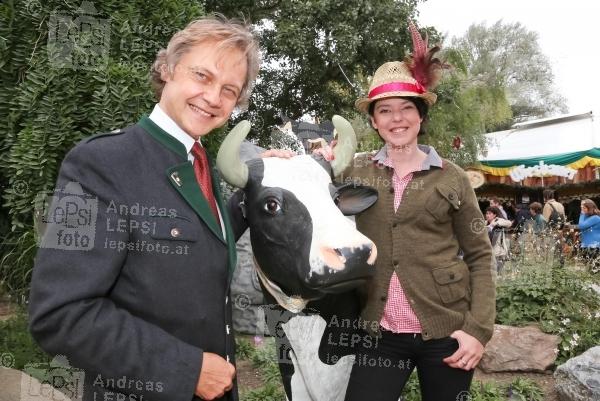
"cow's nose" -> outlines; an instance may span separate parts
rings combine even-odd
[[[322,247],[321,252],[326,266],[332,269],[341,270],[345,268],[347,261],[356,261],[373,265],[377,257],[377,247],[372,243],[366,243],[358,247],[346,247],[340,248]]]

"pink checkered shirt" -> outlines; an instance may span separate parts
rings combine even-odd
[[[394,271],[388,289],[388,295],[383,315],[380,321],[380,325],[385,329],[397,333],[421,333],[421,326],[419,321],[408,301],[397,276]],[[392,180],[394,188],[394,208],[396,212],[402,200],[405,188],[409,184],[413,177],[412,172],[401,178],[394,173]],[[382,164],[393,169],[393,162],[387,157]]]

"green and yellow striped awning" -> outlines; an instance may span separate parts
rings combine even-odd
[[[585,151],[566,153],[554,155],[520,159],[496,160],[492,160],[480,161],[476,168],[488,174],[499,176],[508,176],[511,170],[518,166],[523,165],[527,167],[535,166],[542,162],[547,165],[559,165],[574,169],[580,169],[589,165],[594,166],[600,166],[600,148],[594,148]]]

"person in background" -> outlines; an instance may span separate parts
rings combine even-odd
[[[565,222],[566,222],[565,209],[563,205],[555,199],[555,191],[551,189],[547,189],[543,191],[544,205],[542,214],[545,220],[551,228],[557,229],[561,229]]]
[[[546,228],[547,223],[542,214],[542,207],[541,203],[537,202],[532,202],[529,208],[533,221],[533,225],[532,226],[534,234],[542,234]]]
[[[494,237],[493,233],[494,231],[498,232],[504,229],[511,227],[512,223],[510,220],[502,218],[501,211],[496,207],[491,206],[486,209],[485,216],[486,222],[486,226],[488,229],[488,234],[493,246],[494,244],[493,237]]]
[[[528,205],[521,203],[517,204],[517,209],[514,221],[513,222],[513,226],[518,234],[522,233],[525,229],[528,222],[532,220],[532,217]]]
[[[514,221],[516,216],[516,212],[517,212],[515,204],[512,200],[508,200],[506,206],[505,211],[507,216],[507,220]]]
[[[494,196],[495,197],[490,198],[490,205],[491,207],[495,207],[499,209],[501,213],[501,217],[505,219],[507,219],[508,218],[506,213],[498,197]]]
[[[501,217],[501,213],[498,208],[490,206],[486,210],[485,217],[487,224],[488,233],[496,261],[496,270],[499,274],[504,264],[504,262],[508,257],[509,250],[510,248],[509,239],[505,232],[505,230],[511,227],[512,223],[511,221]]]
[[[595,203],[590,199],[584,199],[581,203],[581,212],[578,226],[580,230],[581,246],[584,258],[594,273],[600,270],[600,211]]]

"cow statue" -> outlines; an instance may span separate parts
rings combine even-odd
[[[226,182],[244,190],[244,200],[240,205],[249,225],[256,270],[266,301],[272,304],[265,308],[266,323],[276,342],[279,366],[287,399],[291,401],[328,401],[343,400],[354,358],[354,348],[358,343],[371,340],[356,332],[360,307],[356,289],[373,276],[377,250],[373,242],[356,230],[353,222],[344,216],[359,213],[374,204],[378,194],[373,188],[352,184],[334,186],[331,177],[339,174],[353,161],[356,145],[356,139],[350,123],[341,117],[335,115],[332,120],[338,134],[338,143],[334,151],[335,158],[331,163],[309,155],[300,155],[289,159],[277,158],[258,158],[242,162],[239,157],[241,144],[250,130],[250,124],[246,121],[239,123],[228,135],[220,147],[217,158],[217,166]]]

